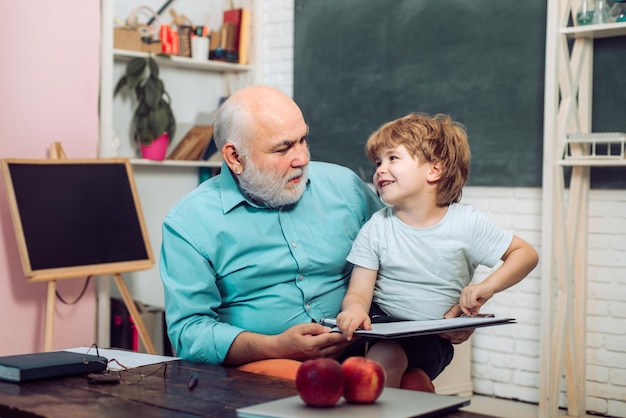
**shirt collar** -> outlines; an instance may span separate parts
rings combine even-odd
[[[254,206],[255,205],[251,202],[243,195],[233,174],[225,162],[223,161],[219,178],[223,213],[227,213],[228,212],[241,203],[244,202]]]

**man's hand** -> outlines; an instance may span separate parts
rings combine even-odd
[[[331,333],[329,327],[314,323],[307,323],[294,326],[276,336],[279,340],[278,344],[282,346],[282,353],[281,358],[289,358],[297,360],[304,360],[312,358],[325,357],[334,357],[344,350],[350,344],[343,334],[335,332]]]
[[[447,339],[453,344],[459,344],[464,342],[470,338],[473,333],[475,329],[468,329],[466,330],[453,331],[439,334],[440,337]],[[452,318],[460,316],[463,314],[460,304],[457,304],[451,307],[449,311],[444,314],[444,318]]]
[[[254,361],[279,358],[298,360],[303,360],[320,357],[333,357],[339,354],[350,344],[341,333],[331,333],[329,327],[314,323],[304,323],[292,327],[277,335],[267,335],[248,332],[242,332],[233,341],[223,365],[236,366]]]

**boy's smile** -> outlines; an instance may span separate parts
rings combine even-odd
[[[397,207],[415,202],[416,199],[420,199],[428,189],[428,172],[430,168],[430,164],[426,163],[419,164],[417,157],[411,156],[404,145],[400,145],[394,148],[381,150],[376,161],[377,168],[373,180],[381,197],[386,203]]]

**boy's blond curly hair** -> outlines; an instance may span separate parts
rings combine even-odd
[[[470,152],[466,130],[462,124],[452,120],[449,115],[439,114],[433,116],[417,113],[411,113],[403,117],[384,124],[369,137],[366,146],[366,153],[369,159],[375,162],[378,154],[382,149],[395,148],[402,144],[415,159],[421,164],[425,162],[439,162],[442,166],[442,174],[436,185],[437,194],[436,205],[442,207],[461,201],[462,190],[469,176]]]

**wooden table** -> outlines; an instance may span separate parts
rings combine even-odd
[[[165,379],[160,371],[144,378],[136,384],[125,383],[115,384],[89,384],[85,376],[76,376],[18,384],[0,382],[0,417],[96,418],[100,417],[129,418],[160,417],[164,418],[187,417],[237,417],[235,409],[298,394],[292,381],[248,373],[212,365],[194,363],[180,360],[168,363]],[[462,411],[458,411],[445,416],[457,418],[482,418],[488,416]],[[156,370],[160,365],[152,365],[133,369],[147,375]],[[198,383],[191,391],[188,387],[188,382],[193,371],[199,375]],[[136,373],[130,377],[137,378]]]

